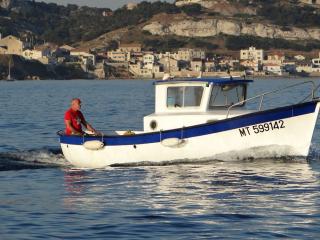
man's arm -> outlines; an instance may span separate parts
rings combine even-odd
[[[81,122],[87,130],[88,130],[94,133],[98,133],[97,132],[84,118],[85,117],[81,118]]]
[[[88,130],[93,132],[96,133],[96,131],[88,122],[84,122],[86,123],[85,126]]]

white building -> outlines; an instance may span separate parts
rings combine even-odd
[[[319,68],[320,66],[320,58],[314,58],[316,59],[312,59],[312,65],[315,67]]]
[[[318,68],[320,68],[320,54],[319,52],[319,57],[317,58],[312,59],[312,63],[313,67]]]
[[[240,50],[240,60],[249,60],[254,61],[260,63],[263,61],[264,57],[264,51],[261,49],[256,49],[255,47],[251,47],[248,49]]]
[[[180,61],[185,61],[189,62],[193,59],[205,59],[206,55],[205,57],[206,54],[204,50],[198,49],[180,48],[182,49],[179,49],[177,54],[175,54],[175,59],[179,60]]]
[[[23,52],[23,57],[30,60],[36,60],[43,57],[43,53],[44,52],[33,49],[31,50],[32,49],[28,49],[24,51]]]
[[[95,66],[96,64],[96,60],[95,55],[91,54],[88,49],[74,49],[70,51],[70,56],[71,56],[75,57],[79,59],[81,64],[85,70],[86,71],[88,71],[88,67],[91,66]]]
[[[305,56],[301,55],[295,55],[294,58],[295,59],[299,61],[302,61],[306,59]]]
[[[300,64],[302,65],[298,65],[296,68],[297,72],[302,72],[311,73],[320,72],[320,67],[315,66],[311,64]]]
[[[155,60],[155,56],[152,54],[145,54],[143,57],[143,63],[146,64],[154,64],[156,59]]]
[[[34,49],[30,50],[30,49],[23,51],[23,56],[24,58],[32,60],[33,59],[38,59],[44,57],[50,57],[51,55],[51,50],[49,46],[45,45],[40,45],[42,46],[36,46]]]
[[[264,64],[263,69],[267,74],[272,73],[270,74],[283,75],[283,70],[281,65],[280,64],[268,63],[269,64]]]
[[[161,68],[160,65],[154,64],[148,63],[150,64],[143,65],[142,62],[138,62],[138,63],[129,65],[129,71],[134,75],[137,77],[148,78],[159,78],[163,76],[163,72],[161,72]]]

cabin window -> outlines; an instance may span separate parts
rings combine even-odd
[[[203,87],[195,86],[191,86],[189,87],[168,87],[167,92],[167,107],[196,107],[200,106],[203,93]]]
[[[226,107],[242,101],[245,99],[245,85],[224,85],[220,86],[215,86],[212,91],[209,104],[209,108],[218,107]]]

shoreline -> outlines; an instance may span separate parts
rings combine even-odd
[[[134,80],[145,81],[158,81],[163,79],[161,78],[111,78],[107,79],[89,78],[76,78],[72,79],[39,79],[35,80],[29,79],[16,79],[12,81],[9,81],[5,79],[0,79],[0,82],[19,82],[26,81],[30,82],[45,81],[103,81],[101,82],[108,81],[130,81]],[[284,76],[280,76],[274,75],[276,76],[266,75],[248,75],[244,78],[249,79],[251,79],[255,80],[264,79],[274,80],[285,79],[319,79],[320,81],[320,76],[300,76],[296,75]],[[209,77],[202,77],[205,78],[228,78],[228,76],[223,77],[219,76],[211,76]],[[177,77],[176,79],[186,78],[195,79],[197,78],[195,77]],[[238,75],[237,78],[239,78]],[[242,78],[244,77],[239,77]]]

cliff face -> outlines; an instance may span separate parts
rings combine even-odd
[[[167,35],[165,34],[187,37],[212,37],[220,34],[233,35],[233,36],[248,35],[270,38],[280,38],[288,40],[320,40],[320,28],[309,28],[305,29],[294,27],[289,28],[291,29],[283,29],[279,26],[269,24],[257,23],[248,23],[231,20],[217,19],[205,19],[199,20],[185,19],[187,20],[180,19],[169,23],[165,23],[158,21],[153,21],[143,27],[143,30],[147,31],[154,35]]]

